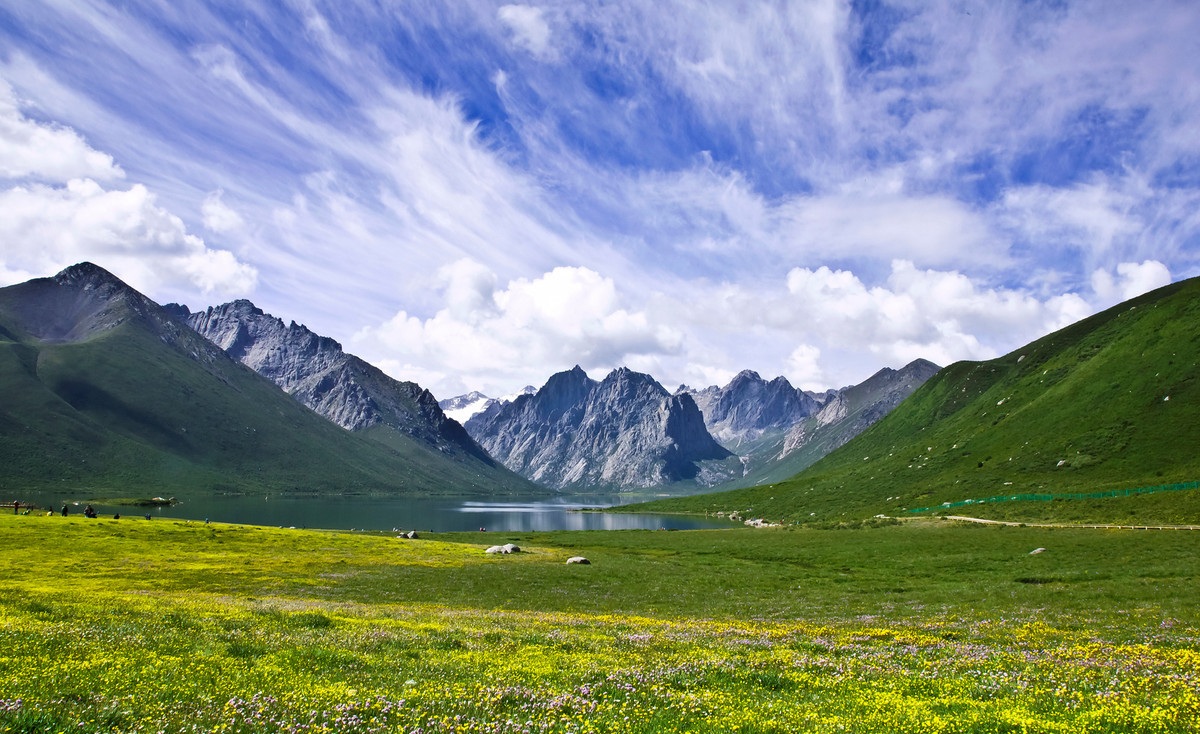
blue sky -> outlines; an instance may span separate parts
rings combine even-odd
[[[1192,2],[586,2],[143,2],[17,1],[0,8],[0,284],[46,275],[85,258],[101,264],[157,300],[199,308],[239,297],[340,340],[347,349],[446,398],[473,389],[502,395],[579,363],[595,376],[622,365],[649,372],[668,386],[722,384],[743,368],[813,389],[846,385],[921,356],[939,362],[992,357],[1139,292],[1200,273],[1200,9]]]

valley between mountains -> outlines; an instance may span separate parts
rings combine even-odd
[[[328,339],[240,300],[195,311],[178,304],[159,306],[95,264],[81,263],[55,275],[0,289],[0,375],[8,398],[0,411],[0,456],[6,488],[72,489],[89,496],[174,495],[271,491],[312,496],[530,496],[599,491],[676,497],[653,503],[654,509],[708,513],[734,510],[785,522],[853,521],[1001,494],[1062,494],[1187,482],[1200,475],[1192,449],[1197,443],[1195,378],[1200,339],[1196,282],[1185,281],[1135,299],[989,362],[959,363],[943,369],[925,360],[882,370],[860,384],[815,393],[745,370],[724,386],[666,388],[649,375],[622,368],[595,380],[577,365],[513,396],[493,399],[478,393],[438,400],[418,384],[394,379]],[[1134,500],[988,506],[1002,515],[1073,512],[1094,520],[1117,514],[1196,521],[1194,491],[1165,497],[1147,493]]]

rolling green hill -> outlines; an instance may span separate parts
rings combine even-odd
[[[911,516],[914,508],[930,507],[935,514],[943,503],[1033,494],[1095,493],[1200,479],[1200,284],[1196,279],[1173,284],[1117,306],[988,362],[960,362],[943,369],[884,419],[834,453],[791,479],[751,489],[650,503],[656,511],[731,511],[791,522],[860,520],[876,514]],[[1200,520],[1200,489],[1103,499],[1018,500],[972,504],[956,513],[999,518],[1194,523]]]
[[[264,492],[486,495],[538,491],[534,486],[507,471],[486,466],[482,462],[448,456],[415,440],[384,442],[340,428],[292,399],[269,381],[235,361],[156,305],[99,268],[84,264],[50,277],[0,289],[0,470],[0,490],[63,491],[84,496],[186,495],[209,492]]]

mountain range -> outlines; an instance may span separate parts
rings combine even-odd
[[[743,443],[759,438],[766,432],[782,432],[817,412],[830,396],[826,394],[819,395],[798,390],[781,376],[768,381],[752,370],[745,370],[737,374],[725,387],[711,386],[696,390],[681,385],[677,392],[690,394],[704,416],[706,426],[715,438],[728,448],[735,448]]]
[[[702,415],[689,395],[672,395],[650,376],[624,368],[614,370],[601,381],[592,380],[579,366],[553,376],[535,394],[524,394],[507,403],[496,403],[467,421],[466,430],[494,457],[514,471],[538,483],[560,489],[624,489],[653,487],[697,478],[704,462],[729,459],[733,454],[718,444],[706,430]]]
[[[408,437],[448,455],[462,455],[494,467],[493,459],[472,440],[460,424],[446,416],[431,393],[416,383],[396,380],[361,359],[345,353],[338,341],[317,335],[301,324],[287,323],[264,312],[245,299],[193,313],[175,303],[166,308],[231,357],[269,379],[307,407],[347,430],[373,432],[377,440],[394,441]]]
[[[839,390],[811,394],[746,371],[725,386],[669,392],[650,376],[621,368],[596,381],[577,368],[552,376],[543,387],[502,401],[467,395],[461,410],[487,406],[462,426],[447,416],[430,393],[414,383],[394,380],[325,338],[240,300],[194,313],[182,306],[161,307],[94,264],[81,263],[55,275],[0,289],[0,486],[79,496],[271,492],[335,496],[354,494],[490,496],[545,491],[520,475],[557,490],[747,487],[658,503],[657,510],[737,510],[781,520],[804,521],[900,514],[972,502],[972,512],[1024,517],[1035,500],[1056,515],[1200,520],[1200,492],[1171,492],[1200,477],[1200,370],[1200,280],[1183,281],[1109,309],[994,360],[957,363],[941,370],[922,359]]]
[[[98,266],[82,262],[55,275],[0,289],[0,384],[6,399],[0,407],[0,476],[5,486],[98,495],[277,492],[486,495],[540,490],[494,462],[417,387],[396,382],[303,330],[291,330],[301,340],[275,342],[270,349],[257,349],[252,342],[273,330],[263,314],[244,302],[227,309],[259,320],[239,331],[224,309],[207,323],[231,327],[238,354],[262,356],[295,386],[301,401],[343,390],[362,399],[355,408],[346,401],[333,412],[356,428],[349,431],[304,405],[179,320],[183,308],[159,306]],[[298,363],[310,356],[330,371],[311,383]],[[345,385],[324,390],[321,380],[350,376]]]
[[[442,402],[465,412],[485,406],[465,423],[468,432],[489,452],[508,467],[533,481],[561,489],[640,489],[669,486],[673,492],[757,483],[783,465],[793,474],[856,435],[896,405],[938,369],[930,362],[919,360],[900,370],[885,369],[860,385],[819,393],[800,392],[781,376],[768,382],[752,371],[742,371],[724,387],[711,386],[697,391],[682,385],[672,396],[651,376],[619,368],[597,383],[579,367],[554,375],[540,391],[497,402],[477,392]]]

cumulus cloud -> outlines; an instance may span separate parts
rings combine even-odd
[[[741,369],[755,369],[770,377],[781,373],[800,388],[817,390],[857,383],[884,366],[899,367],[921,357],[943,365],[964,359],[989,359],[1087,316],[1115,297],[1127,297],[1169,277],[1158,263],[1124,264],[1112,274],[1097,273],[1094,291],[1042,297],[1026,291],[982,284],[957,271],[919,268],[909,261],[895,260],[887,277],[873,286],[848,269],[797,267],[773,281],[754,286],[742,284],[663,283],[659,292],[635,294],[621,293],[612,280],[586,268],[559,267],[539,277],[500,283],[489,269],[466,259],[439,272],[442,306],[426,319],[402,310],[385,323],[359,331],[353,346],[396,375],[427,379],[441,398],[476,388],[498,395],[526,384],[540,385],[550,373],[578,363],[596,374],[623,365],[652,374],[667,386],[723,384]]]
[[[1093,272],[1091,280],[1092,288],[1102,305],[1111,305],[1133,298],[1170,283],[1171,275],[1167,267],[1158,261],[1149,260],[1141,263],[1121,263],[1116,266],[1115,275],[1110,271],[1099,269]]]
[[[0,78],[0,177],[12,179],[32,178],[44,181],[64,182],[70,179],[85,177],[103,181],[123,178],[124,173],[111,156],[91,148],[81,136],[72,129],[57,125],[41,123],[28,119],[21,111],[14,90]]]
[[[156,204],[155,196],[139,183],[126,190],[108,191],[91,179],[75,179],[62,186],[31,184],[0,191],[0,208],[6,215],[0,218],[0,258],[9,270],[49,274],[82,260],[91,260],[113,271],[138,289],[153,293],[161,287],[198,287],[204,294],[243,295],[251,291],[258,275],[253,267],[239,262],[230,252],[208,248],[200,238],[188,233],[181,219]]]
[[[12,16],[44,42],[0,27],[0,38],[13,47],[0,68],[36,107],[0,97],[0,174],[22,185],[4,196],[27,209],[1,225],[32,242],[35,201],[56,259],[48,265],[15,245],[0,251],[0,268],[41,275],[76,257],[105,252],[194,289],[236,290],[254,282],[246,264],[194,236],[200,227],[252,248],[272,309],[344,340],[367,323],[358,343],[391,372],[436,388],[513,390],[578,362],[598,371],[621,362],[669,381],[712,385],[747,367],[816,388],[843,385],[919,356],[940,362],[993,356],[1169,277],[1198,272],[1197,86],[1191,60],[1200,17],[1186,2],[1062,6],[937,0],[896,8],[829,0],[768,4],[666,1],[656,3],[416,4],[402,15],[372,7],[325,15],[306,1],[260,19],[265,36],[241,34],[221,12],[199,7],[188,15],[189,34],[166,33],[178,19],[166,5],[137,5],[116,24],[85,5],[15,5]],[[84,142],[101,136],[143,187],[113,192],[120,167]],[[86,205],[111,197],[114,202],[143,197],[123,224]],[[307,40],[313,53],[281,57],[267,36]],[[71,178],[104,185],[91,195],[64,185]],[[193,212],[202,200],[196,220],[178,224],[168,212]],[[81,46],[87,51],[67,58],[46,49]]]
[[[821,350],[817,347],[807,344],[801,344],[794,349],[788,357],[786,365],[788,374],[794,385],[803,389],[822,389],[830,386],[830,380],[820,365]]]
[[[402,311],[382,325],[362,330],[354,339],[355,345],[395,365],[418,363],[437,372],[456,374],[479,389],[508,390],[510,384],[540,384],[548,375],[546,364],[564,370],[577,363],[587,369],[606,370],[620,366],[641,355],[679,353],[683,336],[669,327],[654,323],[645,312],[630,309],[612,280],[584,267],[558,267],[534,279],[516,279],[499,288],[495,275],[477,263],[464,259],[440,270],[444,305],[434,316],[423,319]]]
[[[995,356],[998,348],[1015,334],[1037,335],[1068,324],[1090,313],[1091,306],[1079,296],[1069,295],[1043,300],[1013,289],[981,287],[960,272],[917,269],[910,261],[896,260],[886,284],[868,288],[854,273],[822,267],[815,270],[795,268],[786,276],[790,307],[806,315],[812,337],[822,343],[845,348],[858,344],[889,361],[898,360],[904,362],[921,357],[943,364],[960,359],[980,359]]]
[[[159,204],[154,194],[141,182],[124,189],[108,189],[101,183],[123,178],[125,174],[110,155],[93,149],[71,128],[30,120],[24,115],[10,86],[0,79],[0,176],[14,180],[0,195],[0,277],[9,283],[52,273],[80,261],[91,260],[113,271],[136,288],[153,294],[163,289],[175,293],[199,290],[206,295],[245,295],[254,288],[258,272],[228,251],[209,248],[201,238],[189,233],[182,220]],[[232,222],[228,208],[221,219],[219,193],[205,202],[206,219],[210,209],[224,225]]]

